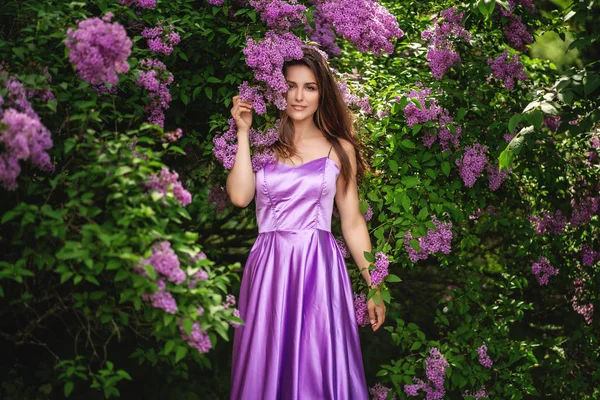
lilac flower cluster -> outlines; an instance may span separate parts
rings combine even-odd
[[[366,222],[368,222],[372,219],[373,215],[373,210],[370,204],[367,200],[365,200],[367,203],[367,210],[366,210],[364,215],[363,216]]]
[[[586,266],[590,266],[594,264],[595,262],[600,261],[600,251],[597,251],[589,247],[584,245],[581,249],[582,257],[582,263]]]
[[[393,39],[403,37],[403,32],[399,27],[396,17],[391,14],[376,0],[320,0],[315,2],[317,11],[321,14],[322,18],[333,26],[338,34],[356,45],[357,50],[365,53],[369,51],[380,56],[384,51],[390,55],[394,50]]]
[[[157,273],[167,278],[167,280],[176,284],[181,284],[186,278],[185,272],[181,269],[179,260],[176,254],[173,250],[169,241],[156,242],[152,247],[152,254],[146,259],[140,259],[140,265],[151,265]]]
[[[194,288],[196,287],[198,281],[207,281],[208,279],[208,274],[207,272],[203,270],[199,270],[199,271],[192,275],[192,276],[189,281],[189,287]],[[203,254],[205,253],[200,253]]]
[[[177,172],[171,172],[167,169],[163,168],[159,175],[150,175],[150,180],[145,186],[150,190],[155,190],[163,194],[163,197],[165,197],[169,188],[170,188],[175,198],[182,206],[186,206],[190,204],[192,199],[190,192],[185,189],[179,179]]]
[[[544,235],[548,232],[555,235],[562,234],[564,233],[567,224],[567,220],[560,210],[553,213],[546,211],[539,212],[539,215],[531,215],[529,218],[535,230],[536,234],[540,235]]]
[[[267,110],[267,106],[264,99],[263,95],[261,93],[259,88],[250,86],[246,80],[238,88],[240,95],[240,100],[245,101],[251,102],[253,107],[253,111],[260,115],[265,114]]]
[[[165,64],[155,59],[146,59],[139,62],[144,69],[139,72],[139,76],[136,85],[147,90],[149,94],[150,103],[144,107],[144,111],[148,116],[148,122],[164,127],[164,110],[168,109],[172,99],[168,87],[173,81],[173,74],[168,71]]]
[[[253,154],[251,160],[253,172],[255,172],[261,169],[265,166],[276,162],[276,158],[271,146],[278,140],[279,128],[279,119],[273,127],[266,129],[264,133],[260,133],[250,128],[249,137],[250,143],[253,149]],[[213,152],[215,156],[222,164],[225,169],[231,169],[235,162],[235,156],[238,148],[237,141],[237,129],[234,118],[229,118],[229,129],[224,133],[213,138]]]
[[[451,232],[452,222],[439,222],[435,216],[433,216],[432,221],[435,225],[437,229],[429,229],[427,235],[419,238],[420,251],[418,253],[409,242],[413,239],[412,233],[410,231],[405,234],[404,239],[404,244],[409,256],[409,259],[413,262],[427,259],[429,254],[434,254],[440,251],[445,254],[449,254],[451,250],[452,230]]]
[[[531,34],[527,31],[527,27],[518,16],[514,15],[510,17],[508,24],[504,26],[503,30],[507,39],[509,45],[513,48],[519,51],[524,52],[528,51],[526,45],[533,43],[533,38]]]
[[[594,215],[596,215],[600,210],[600,196],[594,197],[584,197],[577,201],[574,199],[571,200],[571,204],[573,208],[573,212],[571,218],[570,223],[574,228],[589,223]]]
[[[459,40],[467,41],[471,41],[471,34],[463,27],[462,22],[463,13],[456,13],[456,9],[452,7],[440,13],[441,18],[436,21],[434,25],[422,32],[421,38],[429,41],[428,52],[426,56],[430,68],[435,79],[441,79],[449,67],[461,64],[461,59],[455,47],[455,42]]]
[[[491,359],[487,353],[487,345],[483,345],[477,349],[478,354],[479,358],[479,363],[483,366],[487,368],[491,368],[493,364],[492,360]]]
[[[345,103],[349,106],[356,106],[360,108],[365,114],[371,114],[372,112],[371,106],[369,102],[369,96],[364,93],[364,89],[361,87],[359,87],[360,95],[358,93],[351,91],[351,90],[344,74],[343,73],[337,83]]]
[[[219,186],[212,186],[209,191],[207,202],[216,206],[216,213],[219,214],[224,210],[228,203],[228,196],[224,188]]]
[[[370,272],[371,276],[371,286],[377,286],[381,284],[386,276],[389,274],[388,270],[389,264],[389,260],[387,256],[383,252],[379,252],[375,254],[375,260],[374,264],[376,268]]]
[[[444,381],[446,373],[446,369],[449,365],[445,358],[436,347],[430,349],[430,354],[426,360],[426,373],[428,380],[428,384],[417,378],[413,378],[415,384],[403,386],[405,393],[409,396],[417,396],[420,389],[425,392],[427,400],[439,400],[443,399],[445,394]]]
[[[7,190],[15,190],[18,186],[16,181],[21,171],[20,161],[30,160],[37,167],[46,171],[54,171],[54,166],[46,150],[50,149],[53,145],[50,131],[44,126],[28,100],[26,91],[22,83],[14,76],[9,77],[7,73],[0,66],[0,84],[4,85],[8,92],[6,99],[0,97],[0,124],[6,126],[5,130],[0,132],[0,142],[4,148],[4,152],[0,151],[0,184]],[[7,107],[4,111],[3,106]]]
[[[549,261],[544,257],[540,257],[537,262],[532,263],[532,272],[535,276],[539,284],[543,286],[547,285],[551,276],[559,274],[559,270],[552,266]]]
[[[363,293],[360,294],[354,293],[354,306],[356,319],[359,326],[364,327],[370,323],[369,318],[368,310],[367,306],[366,295]]]
[[[487,150],[487,146],[476,143],[471,146],[466,146],[462,157],[456,160],[455,162],[459,169],[459,173],[466,187],[472,187],[483,171],[487,163],[487,159],[486,154]],[[491,180],[490,185],[491,187]]]
[[[488,399],[489,398],[484,387],[481,387],[477,392],[473,392],[467,391],[463,394],[463,398],[469,396],[474,397],[475,400],[486,399]]]
[[[527,75],[524,71],[518,55],[514,54],[511,61],[506,50],[494,59],[491,58],[486,61],[491,66],[492,72],[494,77],[503,81],[505,87],[510,90],[514,88],[515,85],[518,80],[526,81]]]
[[[388,395],[388,393],[392,391],[392,389],[382,385],[382,384],[378,383],[369,389],[369,393],[373,396],[371,400],[386,400]],[[395,394],[390,398],[393,399],[397,399],[397,398]]]
[[[513,15],[514,11],[519,4],[524,7],[527,11],[531,13],[535,12],[535,6],[533,2],[533,0],[508,0],[509,8],[509,10],[504,10],[506,9],[501,8],[502,12],[503,15],[508,16]]]
[[[114,15],[109,12],[101,19],[96,17],[79,22],[77,30],[69,28],[67,32],[66,46],[69,50],[69,59],[78,72],[78,76],[92,84],[108,83],[112,85],[116,84],[118,80],[118,73],[125,73],[129,71],[129,66],[127,59],[131,53],[132,43],[123,26],[117,23],[109,23]]]
[[[231,294],[227,294],[226,296],[225,303],[223,303],[223,309],[227,309],[232,307],[235,306],[236,302],[236,300],[235,296]]]
[[[350,255],[350,254],[345,241],[344,240],[340,238],[336,238],[335,240],[339,248],[341,253],[344,258],[348,258]]]
[[[242,325],[243,324],[233,321],[228,321],[230,325],[234,328],[236,328]],[[241,318],[241,315],[239,309],[238,310],[237,308],[233,310],[232,315],[236,317]]]
[[[496,191],[508,177],[512,170],[513,169],[499,169],[499,166],[488,163],[487,169],[489,180],[489,187],[491,191]]]
[[[335,43],[335,34],[333,30],[333,24],[324,18],[318,10],[315,10],[313,20],[315,26],[314,30],[308,23],[305,28],[312,41],[317,42],[326,53],[332,56],[336,56],[341,54],[341,50]]]
[[[305,13],[307,10],[305,6],[297,3],[297,0],[290,0],[286,1],[282,0],[250,0],[249,2],[260,14],[262,21],[269,27],[273,29],[289,29],[294,25],[304,24],[306,22]]]
[[[224,0],[206,0],[208,3],[217,6],[222,6],[224,4]]]
[[[173,131],[165,132],[165,136],[163,140],[163,141],[174,142],[175,142],[180,139],[183,135],[182,129],[181,128],[177,128],[177,129]]]
[[[170,24],[167,30],[161,24],[153,28],[146,28],[141,32],[141,36],[147,40],[147,44],[150,50],[153,52],[161,53],[168,56],[172,53],[173,47],[180,43],[180,35],[174,31],[174,26]]]
[[[561,118],[560,116],[550,115],[546,115],[544,118],[542,125],[548,127],[552,132],[556,132],[558,129],[561,123]]]
[[[573,282],[575,288],[575,292],[572,298],[572,307],[576,312],[584,317],[585,322],[590,326],[593,321],[593,317],[594,307],[593,303],[583,303],[582,299],[583,299],[585,291],[585,283],[582,278],[576,278]],[[585,274],[583,275],[589,279],[589,275]]]
[[[156,6],[156,0],[119,0],[119,4],[127,6],[139,6],[139,7],[144,9],[153,8]]]
[[[159,286],[159,291],[154,293],[150,295],[150,299],[153,307],[162,309],[166,312],[170,314],[175,314],[177,311],[177,306],[176,302],[171,293],[165,290],[163,286],[161,290]],[[164,286],[164,281],[162,285]]]
[[[132,140],[128,145],[128,147],[132,153],[134,157],[135,158],[148,159],[148,155],[144,154],[142,154],[136,151],[136,148],[138,140],[137,136],[133,136]]]
[[[180,320],[179,327],[182,338],[184,340],[192,347],[197,349],[201,354],[207,353],[212,347],[212,345],[208,333],[200,328],[200,323],[194,322],[190,335],[188,335],[183,327],[182,319]]]
[[[264,40],[257,42],[251,38],[247,38],[246,48],[242,51],[246,56],[246,63],[253,70],[256,80],[263,83],[265,87],[263,95],[279,109],[284,111],[288,106],[283,94],[289,89],[282,70],[285,61],[303,58],[302,41],[292,33],[288,32],[282,32],[268,31],[265,35]]]
[[[430,132],[425,135],[423,139],[424,145],[429,148],[438,140],[443,150],[448,152],[450,142],[454,147],[458,147],[459,143],[459,139],[463,129],[459,126],[454,127],[455,135],[449,130],[453,123],[453,119],[449,116],[449,112],[438,104],[437,99],[431,96],[432,92],[431,88],[424,88],[422,85],[418,84],[419,91],[414,89],[404,96],[410,99],[416,100],[420,104],[420,108],[411,100],[403,110],[406,120],[407,126],[412,127],[416,124],[424,124],[430,121],[434,121],[437,127],[434,132]],[[396,100],[399,101],[401,98],[397,96]]]

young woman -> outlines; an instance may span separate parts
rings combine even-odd
[[[314,48],[306,46],[303,59],[286,62],[283,71],[289,86],[286,98],[288,106],[280,115],[281,120],[279,140],[275,147],[277,162],[253,173],[249,145],[249,131],[252,121],[252,105],[234,96],[231,113],[238,127],[238,150],[227,180],[227,192],[233,204],[245,208],[255,196],[259,235],[250,253],[244,270],[238,304],[241,317],[246,323],[235,330],[232,368],[231,399],[266,400],[337,400],[368,399],[350,281],[342,254],[331,232],[331,222],[334,199],[340,214],[343,237],[367,284],[371,283],[364,251],[372,251],[367,226],[359,208],[357,181],[364,171],[363,163],[353,131],[351,113],[345,104],[326,60]],[[372,298],[367,305],[373,331],[379,329],[384,322],[385,308],[383,301],[377,307]]]

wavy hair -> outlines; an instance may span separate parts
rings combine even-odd
[[[362,147],[355,134],[356,118],[344,101],[343,96],[332,72],[327,62],[317,49],[312,46],[304,45],[303,50],[304,56],[300,59],[288,61],[283,65],[283,74],[286,75],[287,68],[294,65],[305,65],[311,70],[316,78],[319,90],[319,101],[317,109],[313,116],[314,123],[324,134],[339,156],[341,164],[340,171],[344,183],[344,193],[346,192],[351,180],[351,166],[349,158],[342,146],[340,139],[345,139],[353,145],[357,162],[357,182],[361,181],[366,168],[362,155]],[[279,140],[274,146],[274,150],[279,157],[286,158],[299,154],[293,145],[294,125],[285,110],[280,110]]]

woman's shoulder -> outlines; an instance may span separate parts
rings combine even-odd
[[[343,149],[347,154],[348,156],[352,156],[355,155],[355,150],[354,146],[351,142],[346,139],[342,138],[338,138],[339,142],[341,145]]]

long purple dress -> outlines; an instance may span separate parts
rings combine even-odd
[[[238,304],[240,315],[246,324],[235,329],[232,362],[231,400],[364,400],[368,398],[350,280],[341,252],[331,232],[331,221],[339,167],[328,157],[322,157],[295,167],[280,163],[267,165],[256,173],[256,206],[259,234],[250,252],[243,274]]]

